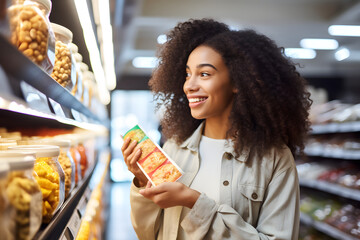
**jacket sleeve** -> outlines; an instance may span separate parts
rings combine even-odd
[[[132,183],[130,190],[131,219],[133,227],[137,235],[140,240],[155,240],[159,230],[160,224],[160,217],[163,210],[158,206],[150,200],[142,196],[138,191],[142,188],[138,188]]]
[[[298,239],[299,221],[299,189],[297,173],[295,165],[276,174],[268,185],[264,201],[260,210],[257,226],[255,227],[248,223],[232,208],[228,205],[222,204],[220,205],[202,193],[193,207],[181,223],[182,228],[190,237],[190,239],[228,239],[251,240],[264,239],[291,240]]]

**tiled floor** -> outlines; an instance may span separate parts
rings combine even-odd
[[[113,183],[111,188],[111,192],[110,213],[109,220],[107,228],[106,237],[107,235],[107,240],[136,240],[137,237],[132,227],[130,217],[130,204],[129,200],[130,182],[126,182],[124,183]]]

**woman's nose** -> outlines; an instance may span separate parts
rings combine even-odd
[[[185,81],[184,86],[184,92],[187,93],[192,92],[196,92],[199,88],[199,86],[197,80],[195,76],[192,76],[190,77]]]

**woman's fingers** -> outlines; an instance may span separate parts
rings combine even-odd
[[[136,165],[136,163],[139,159],[139,158],[141,155],[141,149],[138,149],[132,153],[131,156],[129,156],[130,161],[129,162],[130,165],[132,166]]]
[[[128,146],[123,152],[124,158],[128,158],[129,156],[133,151],[137,143],[138,142],[134,140],[134,141],[131,142]]]
[[[122,146],[121,150],[123,153],[128,146],[131,140],[132,139],[129,138],[125,139],[125,140]]]

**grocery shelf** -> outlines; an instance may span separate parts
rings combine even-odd
[[[100,119],[76,98],[72,94],[53,79],[45,72],[39,67],[14,47],[4,36],[0,35],[0,45],[1,51],[0,58],[0,64],[7,74],[9,74],[13,77],[19,81],[24,81],[47,96],[61,105],[66,107],[70,109],[73,109],[83,114],[89,118],[99,123],[104,119]]]
[[[59,239],[62,233],[67,225],[69,221],[71,216],[75,213],[75,214],[79,214],[79,220],[81,215],[80,211],[85,207],[90,194],[89,195],[90,190],[88,188],[89,182],[93,174],[96,164],[94,165],[87,174],[84,179],[82,179],[78,185],[70,194],[68,198],[64,203],[59,210],[54,216],[52,220],[49,224],[43,224],[38,232],[33,239],[36,240],[46,240]],[[89,194],[85,194],[86,191]]]
[[[98,132],[103,133],[107,132],[106,126],[99,124],[80,122],[67,118],[54,115],[50,113],[45,113],[36,110],[29,107],[27,103],[20,99],[12,96],[0,96],[0,113],[1,119],[0,123],[4,126],[12,127],[16,128],[23,127],[50,127],[67,129],[71,129],[75,127]]]
[[[312,125],[311,127],[312,129],[310,133],[313,134],[321,134],[334,133],[353,132],[359,132],[360,130],[360,121],[356,121],[352,122],[336,123],[320,124]]]
[[[336,239],[349,240],[359,240],[359,238],[354,237],[348,234],[343,232],[332,226],[323,222],[316,221],[309,216],[303,213],[301,213],[300,216],[300,221],[305,224],[313,226],[316,229]]]
[[[340,159],[353,160],[360,160],[360,151],[358,150],[353,150],[339,149],[341,148],[334,149],[318,147],[305,147],[304,152],[304,153],[309,156],[324,157]]]
[[[348,188],[335,184],[324,181],[315,180],[303,179],[299,179],[299,182],[300,186],[316,189],[330,193],[343,197],[350,199],[357,200],[355,201],[360,201],[360,190],[357,190]]]

